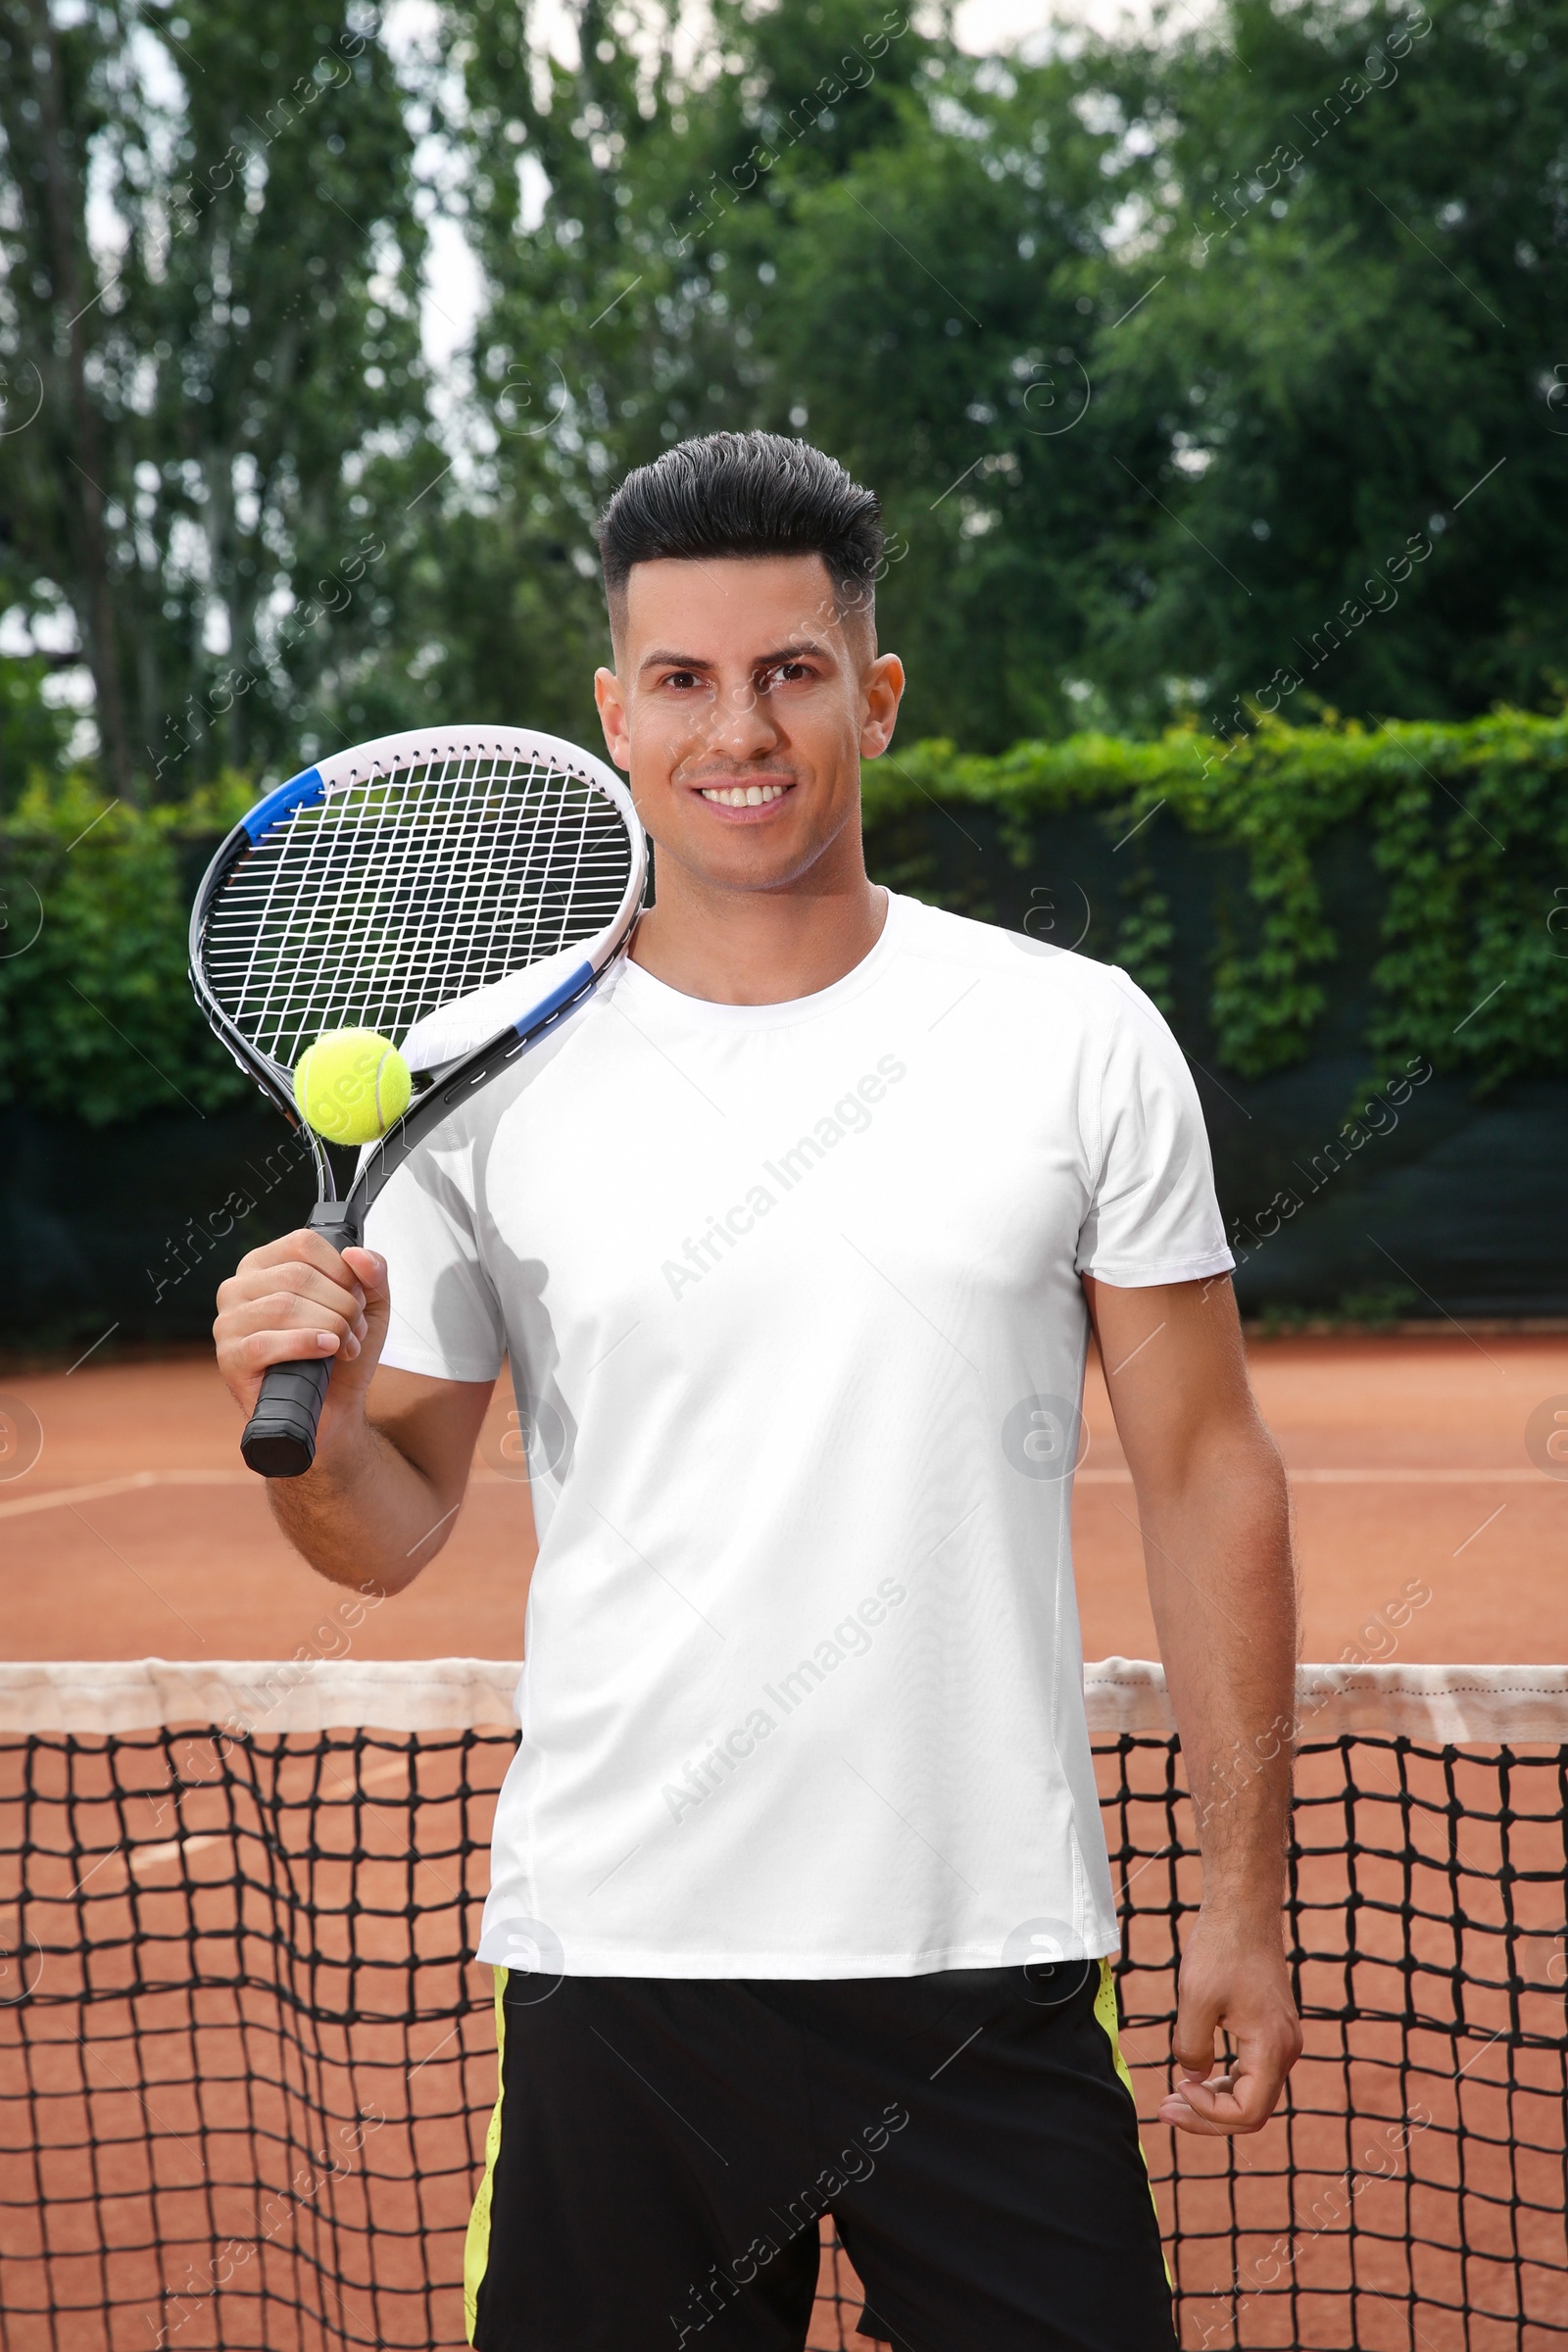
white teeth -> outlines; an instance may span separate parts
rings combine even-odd
[[[702,797],[711,802],[730,807],[752,807],[764,805],[782,797],[786,787],[768,784],[762,785],[752,784],[748,786],[702,789]]]

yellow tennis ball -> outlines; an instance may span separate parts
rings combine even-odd
[[[293,1083],[296,1104],[309,1125],[329,1141],[345,1145],[363,1145],[378,1138],[407,1109],[413,1090],[409,1066],[390,1041],[370,1029],[344,1029],[325,1032],[305,1052],[295,1069]]]

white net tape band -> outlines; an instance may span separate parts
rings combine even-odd
[[[521,1670],[517,1663],[469,1659],[383,1662],[341,1659],[198,1664],[158,1660],[0,1664],[0,1737],[34,1733],[116,1734],[168,1727],[221,1726],[238,1736],[363,1728],[396,1732],[446,1732],[515,1725],[514,1698]],[[1304,1743],[1349,1735],[1409,1738],[1427,1744],[1568,1743],[1568,1666],[1306,1665],[1298,1669],[1298,1732]],[[1112,1657],[1084,1668],[1089,1728],[1096,1739],[1127,1734],[1168,1736],[1175,1728],[1160,1665]]]
[[[1387,1738],[1404,1736],[1427,1745],[1547,1742],[1568,1746],[1568,1666],[1439,1664],[1305,1664],[1297,1669],[1297,1738],[1305,1745],[1346,1735]],[[1170,1735],[1176,1728],[1161,1665],[1111,1657],[1084,1668],[1089,1726],[1096,1737],[1135,1734]]]

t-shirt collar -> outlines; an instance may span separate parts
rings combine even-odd
[[[736,1032],[777,1029],[803,1023],[831,1012],[874,984],[897,953],[899,933],[905,919],[901,896],[885,890],[886,913],[880,934],[866,956],[837,982],[810,995],[770,1004],[729,1004],[692,997],[669,986],[627,958],[620,965],[613,986],[626,993],[628,1008],[635,1006],[666,1021],[688,1027]]]

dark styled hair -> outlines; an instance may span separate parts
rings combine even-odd
[[[832,579],[837,611],[873,614],[874,584],[884,546],[876,494],[857,484],[839,463],[804,442],[761,431],[718,433],[679,443],[626,477],[608,504],[597,530],[612,622],[620,620],[628,575],[636,564],[662,559],[692,560],[819,554]]]

